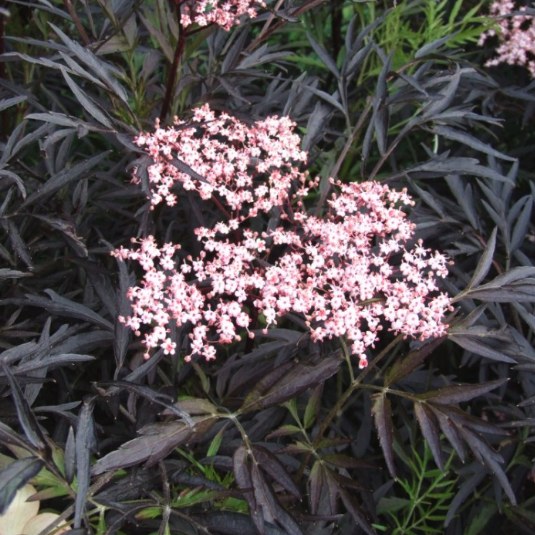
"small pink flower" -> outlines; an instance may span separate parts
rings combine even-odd
[[[187,0],[184,6],[184,10],[181,16],[181,24],[185,28],[195,23],[199,26],[203,27],[213,23],[228,31],[235,25],[239,24],[239,20],[242,15],[247,15],[252,18],[257,17],[257,8],[266,6],[262,0]]]

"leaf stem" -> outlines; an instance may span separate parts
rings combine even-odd
[[[166,87],[166,91],[160,115],[160,120],[164,121],[169,111],[170,105],[174,90],[178,70],[185,48],[188,35],[184,29],[180,21],[180,8],[177,4],[176,12],[179,29],[179,35],[174,54],[173,61],[169,74]]]
[[[349,387],[342,395],[338,401],[323,421],[319,431],[314,441],[314,446],[316,447],[322,439],[325,432],[328,428],[333,419],[337,416],[346,402],[363,381],[381,360],[403,339],[403,335],[401,333],[389,343],[351,383]]]

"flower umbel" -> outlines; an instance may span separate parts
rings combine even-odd
[[[202,27],[211,24],[215,24],[227,31],[235,25],[239,24],[239,18],[243,15],[247,15],[252,18],[257,17],[257,8],[266,6],[262,0],[186,0],[181,17],[181,24],[185,28],[195,23]]]
[[[318,185],[296,167],[307,158],[299,147],[300,141],[289,118],[272,117],[249,126],[225,114],[217,115],[206,106],[195,112],[190,129],[179,120],[173,128],[139,136],[135,142],[152,156],[154,163],[149,169],[152,205],[164,202],[174,205],[181,190],[195,190],[205,202],[217,202],[227,221],[195,229],[202,251],[195,257],[181,251],[180,246],[172,243],[159,246],[151,235],[132,248],[114,251],[116,256],[137,261],[145,272],[141,285],[128,290],[134,313],[123,320],[139,335],[142,324],[149,328],[144,340],[148,351],[159,346],[166,353],[174,353],[176,346],[169,336],[170,325],[191,326],[189,358],[195,353],[210,359],[216,356],[216,344],[231,344],[247,334],[255,316],[261,313],[266,327],[272,326],[289,313],[301,315],[316,342],[340,336],[348,339],[363,368],[367,364],[366,350],[377,342],[386,320],[392,331],[422,339],[445,334],[443,318],[450,305],[448,296],[437,293],[436,278],[447,275],[447,258],[423,247],[421,240],[411,246],[414,230],[402,208],[414,204],[405,190],[396,191],[375,182],[346,184],[331,181],[335,190],[322,217],[315,217],[307,212],[302,198]],[[172,164],[175,158],[186,163],[195,173],[185,173]]]
[[[534,18],[527,15],[511,16],[511,13],[515,11],[515,3],[510,0],[500,0],[491,4],[491,15],[496,19],[499,28],[497,32],[492,29],[482,34],[479,41],[480,46],[490,37],[498,35],[499,39],[499,47],[496,49],[497,57],[487,62],[485,66],[495,66],[501,63],[506,63],[510,65],[516,65],[527,67],[532,77],[535,77],[535,27]],[[527,7],[520,7],[517,11],[525,11]]]

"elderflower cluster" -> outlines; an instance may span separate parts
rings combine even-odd
[[[216,24],[228,32],[235,25],[239,24],[239,18],[243,15],[247,15],[252,18],[257,17],[257,7],[265,7],[264,1],[258,0],[186,0],[181,17],[181,24],[185,28],[195,23],[202,27],[211,24]]]
[[[492,29],[482,34],[479,41],[480,46],[489,38],[498,34],[499,42],[498,48],[496,49],[497,57],[487,62],[485,66],[495,66],[501,63],[506,63],[510,65],[516,65],[527,67],[532,77],[535,77],[535,26],[533,17],[525,15],[515,16],[511,16],[511,13],[515,11],[515,5],[513,1],[509,0],[500,0],[493,3],[491,7],[491,15],[496,19],[498,26],[498,32]],[[520,7],[517,11],[525,11],[527,7]]]
[[[195,257],[171,242],[160,247],[152,235],[114,253],[117,257],[137,261],[145,273],[141,284],[128,290],[134,314],[122,320],[139,335],[144,325],[146,351],[160,347],[168,355],[178,349],[169,335],[171,325],[191,327],[187,361],[195,354],[215,359],[217,344],[231,344],[245,335],[252,337],[253,319],[261,314],[260,321],[268,329],[290,313],[303,317],[314,341],[345,337],[364,368],[367,364],[366,350],[375,345],[386,323],[393,332],[423,339],[445,334],[443,318],[451,303],[447,295],[439,294],[435,278],[447,276],[447,258],[423,247],[421,240],[411,246],[414,228],[401,208],[414,204],[406,191],[396,191],[375,182],[346,184],[332,181],[333,193],[321,218],[308,213],[301,199],[319,185],[296,167],[307,158],[288,118],[269,117],[250,126],[223,113],[217,115],[206,106],[195,111],[190,126],[178,120],[175,127],[138,136],[135,143],[146,150],[154,162],[149,171],[152,204],[175,205],[182,190],[194,190],[206,203],[215,203],[222,217],[214,225],[195,229],[202,250]],[[185,173],[178,160],[185,162],[194,173]]]

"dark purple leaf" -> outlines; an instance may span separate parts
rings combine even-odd
[[[489,340],[485,340],[485,335],[477,336],[464,335],[460,334],[458,335],[453,332],[449,335],[449,339],[468,351],[499,362],[504,362],[514,364],[518,361],[504,354],[504,352],[489,346]]]
[[[110,394],[114,394],[117,388],[126,390],[134,393],[147,399],[152,403],[165,407],[169,414],[174,414],[182,419],[188,426],[193,426],[193,421],[190,417],[190,415],[183,411],[178,405],[173,404],[173,400],[172,397],[166,394],[157,392],[148,387],[126,381],[116,381],[108,383],[99,383],[98,386],[108,386],[112,387]]]
[[[416,402],[414,405],[415,413],[419,423],[422,433],[430,448],[438,468],[442,471],[444,471],[444,463],[442,450],[438,430],[438,424],[432,410],[423,403]]]
[[[64,461],[65,471],[65,475],[66,481],[70,484],[74,479],[75,472],[76,468],[76,456],[75,437],[73,427],[69,427],[69,431],[65,445]]]
[[[334,61],[331,57],[312,36],[311,34],[307,32],[307,37],[313,49],[319,57],[322,62],[331,72],[337,79],[341,76],[336,65]]]
[[[30,444],[34,447],[40,450],[45,447],[45,440],[36,418],[28,404],[16,380],[8,367],[3,360],[1,363],[3,372],[7,378],[9,384],[11,388],[11,392],[17,413],[19,421]]]
[[[463,402],[469,401],[477,397],[487,393],[499,387],[505,383],[508,379],[501,379],[482,384],[470,385],[450,386],[437,390],[427,392],[418,396],[421,399],[435,403],[444,404],[457,404]]]
[[[75,440],[76,469],[77,481],[77,490],[75,504],[74,528],[80,528],[87,501],[87,495],[90,484],[91,458],[91,452],[94,448],[93,410],[95,397],[85,399],[79,414]]]
[[[143,428],[138,432],[143,435],[122,445],[119,450],[112,452],[101,459],[95,464],[92,471],[94,475],[138,464],[144,461],[151,465],[156,463],[165,457],[176,447],[193,439],[197,432],[201,437],[215,422],[213,418],[199,417],[194,419],[195,426],[193,428],[181,422],[173,422],[152,424]]]
[[[24,449],[32,453],[38,453],[29,445],[16,433],[9,427],[0,421],[0,443],[6,444],[10,444]]]
[[[98,314],[87,307],[83,305],[62,297],[52,290],[49,289],[44,291],[52,298],[48,299],[36,296],[28,295],[26,300],[20,302],[23,304],[43,308],[54,314],[67,317],[80,319],[96,325],[106,330],[113,331],[113,325]]]
[[[268,474],[286,490],[297,498],[301,499],[301,494],[297,486],[285,467],[275,454],[263,447],[258,445],[253,445],[253,456],[255,460],[260,466],[264,472]]]
[[[360,527],[363,531],[369,535],[376,535],[376,533],[367,519],[366,514],[363,509],[359,506],[354,497],[345,490],[345,489],[339,488],[339,495],[344,505],[355,521]]]
[[[439,95],[441,99],[431,103],[424,108],[422,116],[426,118],[431,118],[440,113],[449,107],[455,96],[462,73],[459,70],[454,74],[444,79],[449,78],[449,83]]]
[[[381,445],[390,474],[395,478],[396,472],[394,463],[393,440],[393,427],[391,407],[390,401],[384,393],[372,395],[373,403],[372,410]]]
[[[10,219],[2,223],[6,229],[10,239],[12,246],[16,253],[29,269],[33,271],[34,268],[33,265],[28,247],[25,242],[21,239],[20,233],[14,222]]]
[[[469,498],[480,483],[485,479],[486,475],[485,471],[480,470],[469,479],[463,482],[460,487],[458,492],[451,502],[444,524],[447,527],[453,519],[459,507],[463,505],[468,498]]]
[[[370,463],[360,459],[348,455],[336,453],[328,453],[330,454],[325,454],[320,457],[323,462],[329,463],[340,468],[351,469],[373,469],[374,465]]]
[[[107,157],[111,151],[104,151],[89,159],[83,161],[69,168],[65,169],[49,179],[43,186],[27,198],[21,207],[25,208],[38,202],[42,202],[47,197],[54,194],[66,185],[71,182],[78,179],[87,177],[92,169]]]
[[[413,371],[446,340],[446,337],[439,337],[426,342],[416,349],[410,351],[408,355],[402,359],[396,360],[388,370],[385,377],[385,386],[390,386],[408,375]]]
[[[321,362],[316,365],[306,365],[299,363],[288,362],[280,366],[265,379],[261,381],[262,385],[260,388],[255,387],[255,395],[247,398],[239,411],[243,413],[268,407],[274,405],[280,404],[292,398],[311,387],[323,382],[336,373],[342,361],[338,356],[325,357]]]
[[[496,244],[497,228],[495,227],[492,232],[490,237],[488,240],[487,245],[478,263],[471,280],[468,285],[469,290],[478,285],[484,278],[487,274],[492,264]]]
[[[459,142],[483,153],[508,161],[515,161],[515,158],[510,157],[494,149],[489,145],[481,141],[475,137],[465,132],[443,125],[434,125],[433,131],[444,138]]]
[[[318,514],[320,509],[319,509],[322,496],[324,496],[326,491],[326,485],[324,473],[324,466],[320,461],[316,461],[313,466],[310,472],[309,479],[310,491],[309,496],[311,511],[312,514]]]
[[[461,428],[460,431],[466,441],[477,458],[491,470],[500,483],[512,504],[516,505],[517,501],[513,489],[512,489],[505,473],[500,465],[503,461],[502,457],[491,449],[480,437],[468,429]]]
[[[435,407],[431,406],[431,408],[437,419],[441,429],[445,436],[457,453],[463,463],[465,459],[465,450],[457,428],[449,417],[440,410]]]

